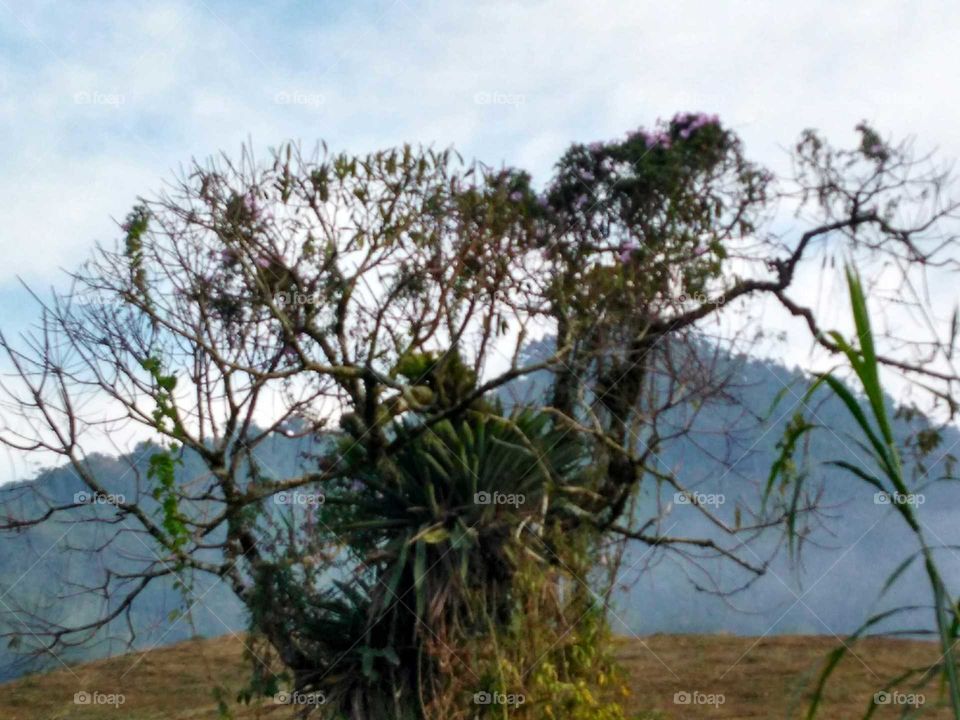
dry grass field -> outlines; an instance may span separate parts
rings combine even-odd
[[[757,639],[726,636],[658,635],[639,639],[620,639],[617,649],[633,692],[625,704],[636,719],[663,720],[694,718],[798,718],[806,706],[806,687],[837,640],[831,637],[786,636]],[[238,706],[233,700],[247,676],[241,639],[227,637],[187,642],[143,654],[128,655],[72,667],[0,685],[0,719],[5,720],[213,720],[220,717],[212,688],[218,684],[225,689],[232,716],[240,720],[284,720],[290,717],[290,707],[270,704],[259,707]],[[855,646],[857,657],[846,658],[827,689],[826,702],[818,717],[830,720],[861,717],[876,689],[903,670],[935,661],[939,655],[934,645],[913,641],[874,639]],[[119,707],[74,704],[76,692],[123,693],[124,703]],[[923,717],[949,717],[949,713],[936,707],[935,686],[929,687]],[[675,693],[685,692],[700,701],[722,694],[723,704],[674,703]],[[902,717],[904,706],[880,708],[874,718]]]

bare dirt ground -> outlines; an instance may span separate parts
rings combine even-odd
[[[801,718],[807,707],[809,689],[828,653],[839,644],[835,637],[797,636],[758,638],[691,635],[658,635],[618,640],[618,652],[632,692],[624,704],[635,719],[652,720],[699,718]],[[266,704],[256,708],[237,704],[234,698],[248,678],[242,638],[226,637],[209,640],[196,640],[161,649],[74,666],[0,685],[0,717],[4,720],[214,720],[220,717],[213,688],[220,685],[233,718],[280,720],[290,717],[289,706]],[[828,685],[823,706],[817,717],[832,720],[863,717],[873,695],[889,681],[909,668],[928,666],[940,657],[935,645],[923,642],[873,638],[856,645]],[[913,692],[924,693],[923,717],[946,718],[951,714],[938,705],[938,683],[917,692],[906,682],[893,687],[892,703],[879,708],[874,718],[915,717],[904,703]],[[100,693],[97,704],[75,704],[75,693]],[[123,694],[123,705],[102,704],[112,695]]]

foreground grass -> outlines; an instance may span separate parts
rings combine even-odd
[[[699,718],[796,718],[805,706],[806,691],[827,653],[837,645],[836,638],[796,636],[757,638],[689,635],[661,635],[618,641],[618,652],[633,693],[625,704],[636,717],[651,720]],[[247,675],[242,638],[227,637],[187,642],[146,653],[133,654],[59,670],[0,685],[0,717],[4,720],[213,720],[219,717],[212,687],[222,686],[234,719],[287,720],[291,715],[289,707],[268,703],[256,708],[237,705],[234,700]],[[905,669],[935,662],[939,656],[936,644],[903,640],[873,639],[856,646],[830,683],[819,717],[829,720],[861,717],[876,689]],[[74,704],[75,692],[123,693],[121,708]],[[723,694],[723,704],[675,704],[675,693],[699,693],[698,700]],[[937,707],[932,685],[927,691],[924,717],[949,717],[947,710]],[[875,718],[900,717],[904,707],[881,707]]]

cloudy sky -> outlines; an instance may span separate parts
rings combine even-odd
[[[957,155],[956,116],[960,99],[956,78],[960,53],[955,41],[960,5],[944,2],[564,2],[292,2],[246,3],[236,0],[164,0],[80,1],[0,0],[0,168],[4,220],[0,227],[0,282],[8,291],[17,274],[32,282],[46,282],[85,256],[93,242],[116,237],[112,218],[123,217],[138,194],[154,191],[179,163],[222,150],[234,153],[248,137],[261,150],[292,137],[310,143],[322,137],[335,147],[364,150],[409,140],[455,146],[467,156],[529,167],[541,180],[568,142],[610,138],[684,109],[715,112],[742,134],[752,155],[776,166],[801,129],[814,125],[845,141],[862,118],[893,134],[916,134],[921,142]]]
[[[543,182],[560,152],[571,142],[608,139],[681,110],[714,112],[744,137],[749,154],[778,170],[786,167],[785,150],[805,127],[819,127],[841,143],[853,140],[853,126],[863,118],[893,136],[915,134],[921,147],[937,147],[950,158],[960,154],[957,132],[960,4],[944,2],[739,2],[557,1],[421,2],[414,0],[351,3],[218,0],[96,0],[0,0],[0,208],[0,329],[13,330],[31,315],[17,277],[37,288],[62,281],[60,269],[82,261],[95,242],[111,242],[117,235],[115,219],[124,217],[138,194],[150,194],[183,162],[223,150],[234,154],[248,138],[260,151],[291,138],[310,144],[323,137],[332,147],[363,151],[407,141],[456,146],[465,156],[527,167]]]

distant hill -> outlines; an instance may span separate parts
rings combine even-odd
[[[137,567],[156,557],[152,540],[147,535],[128,532],[117,534],[117,528],[128,531],[138,527],[135,520],[124,521],[119,527],[87,521],[101,509],[89,506],[57,514],[56,520],[13,533],[3,533],[3,552],[0,556],[0,628],[20,628],[19,615],[37,611],[46,619],[75,625],[104,616],[116,603],[89,593],[77,593],[78,584],[89,586],[102,583],[108,566],[115,571]],[[154,580],[132,605],[131,622],[136,631],[135,648],[150,648],[196,636],[215,636],[247,626],[243,608],[226,584],[198,573],[195,584],[186,596],[167,579]],[[71,468],[65,466],[43,471],[34,480],[0,487],[0,516],[37,517],[44,512],[38,494],[52,504],[73,503],[75,494],[86,489]],[[112,493],[141,498],[148,513],[158,514],[158,504],[143,489],[149,458],[156,446],[141,444],[127,457],[92,456],[89,460],[96,478]],[[292,475],[308,463],[303,454],[309,449],[319,449],[315,443],[278,434],[266,440],[256,453],[263,474],[279,477]],[[105,656],[126,650],[130,632],[122,615],[87,645],[58,652],[59,659],[69,662]],[[0,681],[36,668],[57,666],[58,661],[47,656],[33,659],[0,644]],[[186,452],[177,478],[185,483],[207,471],[198,457]],[[88,551],[103,547],[99,553]]]
[[[842,402],[824,390],[805,403],[802,399],[812,380],[802,372],[767,360],[721,354],[718,366],[732,375],[732,402],[705,405],[692,422],[690,435],[669,444],[657,456],[660,471],[672,470],[688,489],[725,497],[717,512],[732,527],[738,507],[757,508],[787,424],[797,411],[821,427],[808,437],[809,446],[796,457],[807,459],[808,487],[819,492],[820,516],[811,519],[813,533],[794,559],[783,549],[765,575],[743,592],[723,596],[711,591],[736,589],[749,579],[747,572],[727,561],[701,561],[695,565],[636,543],[625,553],[612,615],[613,631],[624,634],[677,633],[732,633],[746,635],[810,633],[844,635],[857,629],[868,616],[886,608],[929,601],[926,578],[919,564],[909,569],[894,588],[877,601],[888,575],[915,549],[913,538],[889,506],[875,503],[874,490],[845,472],[825,465],[830,460],[844,460],[861,467],[867,463],[856,428]],[[930,543],[960,547],[960,484],[941,482],[926,486],[922,478],[915,489],[925,497],[921,512]],[[647,482],[641,490],[637,516],[646,519],[657,502],[674,505],[660,527],[665,535],[710,538],[730,546],[731,539],[709,523],[694,507],[674,503],[674,489]],[[932,477],[956,461],[960,432],[950,427],[926,463]],[[773,531],[739,553],[756,565],[783,542],[783,534]],[[960,592],[960,550],[944,550],[938,556],[953,591]],[[900,616],[895,625],[880,625],[877,629],[931,628],[932,616],[926,612]],[[923,417],[894,421],[894,434],[902,441],[929,425]],[[522,400],[541,397],[546,378],[539,376],[514,389],[513,396]],[[678,407],[671,420],[678,428],[691,419],[690,408]],[[546,356],[550,340],[529,350],[532,358]]]
[[[702,568],[636,544],[626,554],[612,613],[613,630],[620,634],[728,632],[743,635],[810,633],[842,635],[855,629],[878,605],[875,601],[889,572],[914,548],[888,506],[874,504],[873,493],[846,475],[815,464],[839,458],[861,463],[847,414],[836,399],[815,398],[806,415],[827,427],[813,435],[808,453],[813,462],[811,487],[822,487],[823,523],[800,553],[798,566],[783,551],[765,576],[747,591],[724,597],[699,590],[718,578],[723,589],[736,588],[747,576],[729,563],[705,562]],[[662,469],[672,469],[691,489],[726,497],[719,511],[732,525],[737,505],[755,507],[783,432],[808,382],[801,372],[770,362],[741,357],[723,358],[738,381],[733,404],[705,406],[694,421],[692,434],[658,453]],[[108,528],[82,521],[80,512],[16,535],[4,534],[0,567],[0,627],[19,624],[14,612],[42,609],[63,619],[94,618],[107,602],[80,595],[59,603],[55,596],[71,592],[72,583],[100,578],[107,564],[118,568],[129,554],[142,557],[150,551],[141,538],[128,533],[100,555],[66,552],[66,547],[94,548],[108,539]],[[202,599],[188,617],[171,619],[170,614],[182,606],[182,596],[168,583],[157,583],[139,598],[133,615],[138,647],[149,648],[195,636],[215,636],[247,627],[243,609],[224,585],[201,579],[192,594]],[[960,487],[943,485],[923,489],[927,500],[922,509],[932,540],[960,545]],[[703,535],[723,539],[692,507],[675,504],[672,489],[647,484],[642,488],[638,511],[641,518],[657,501],[674,504],[661,529],[672,535]],[[129,458],[94,457],[97,476],[111,490],[131,495],[135,487],[137,472],[144,475],[150,446],[137,447]],[[306,465],[310,442],[275,436],[256,453],[265,471],[283,477]],[[82,488],[69,467],[46,470],[27,483],[49,497],[65,502]],[[60,655],[68,663],[123,651],[127,635],[126,624],[118,621],[95,643]],[[925,600],[925,586],[916,567],[884,601],[885,606]],[[0,514],[30,515],[32,508],[21,483],[0,488]],[[39,666],[23,662],[12,649],[0,649],[0,681]],[[544,377],[535,377],[510,388],[509,398],[532,399],[543,391]],[[775,533],[742,552],[757,562],[780,541]],[[179,476],[184,482],[206,471],[197,458],[188,456]],[[948,454],[960,441],[960,433],[949,431],[929,464]],[[948,579],[960,581],[960,553],[942,557]],[[922,426],[922,418],[895,427],[900,438]],[[916,617],[909,627],[926,625],[926,617]],[[543,345],[530,348],[532,356],[546,351]],[[679,408],[675,420],[680,424],[687,409]],[[768,419],[770,408],[781,394],[782,398]],[[49,657],[40,666],[57,666]],[[717,432],[732,426],[733,433]]]

